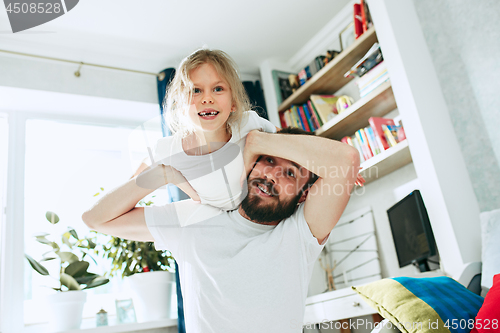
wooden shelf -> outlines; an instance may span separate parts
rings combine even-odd
[[[397,107],[390,81],[388,81],[379,86],[372,92],[352,105],[342,113],[336,116],[314,132],[317,135],[330,138],[340,140],[345,136],[351,136],[356,131],[361,128],[369,125],[368,120],[371,117],[381,117],[393,110]]]
[[[367,183],[378,179],[412,162],[412,159],[409,148],[408,141],[404,140],[396,145],[362,163],[361,165],[362,169],[361,174],[365,179]]]
[[[279,112],[284,111],[290,108],[292,104],[302,104],[306,102],[311,94],[331,94],[338,90],[353,79],[351,78],[344,78],[344,74],[358,61],[364,56],[374,43],[378,41],[374,28],[372,27],[361,36],[350,46],[342,52],[316,74],[281,104],[278,109]]]

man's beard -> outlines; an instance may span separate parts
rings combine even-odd
[[[251,192],[251,186],[261,183],[266,185],[269,190],[269,192],[275,194],[275,191],[272,184],[264,181],[255,179],[248,183],[248,194],[242,202],[241,207],[245,213],[253,222],[266,223],[278,222],[291,216],[295,212],[302,193],[300,193],[287,202],[281,201],[278,196],[270,197],[267,201],[270,201],[267,205],[263,203],[267,200]]]

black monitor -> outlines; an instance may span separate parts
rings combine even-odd
[[[414,191],[390,208],[387,211],[400,268],[412,264],[418,267],[421,272],[430,270],[426,260],[437,253],[435,241],[427,212],[419,190]]]

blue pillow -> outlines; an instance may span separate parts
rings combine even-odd
[[[483,298],[473,293],[454,280],[448,277],[417,278],[399,277],[380,280],[369,284],[357,287],[352,287],[368,304],[374,308],[385,318],[389,319],[402,333],[468,333],[474,326],[474,319],[482,305]]]

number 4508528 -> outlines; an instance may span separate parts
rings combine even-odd
[[[9,3],[7,7],[6,6],[6,11],[9,13],[46,13],[50,14],[54,13],[58,14],[63,10],[60,3],[54,3],[56,4],[48,3],[29,3],[31,4],[25,3]]]

